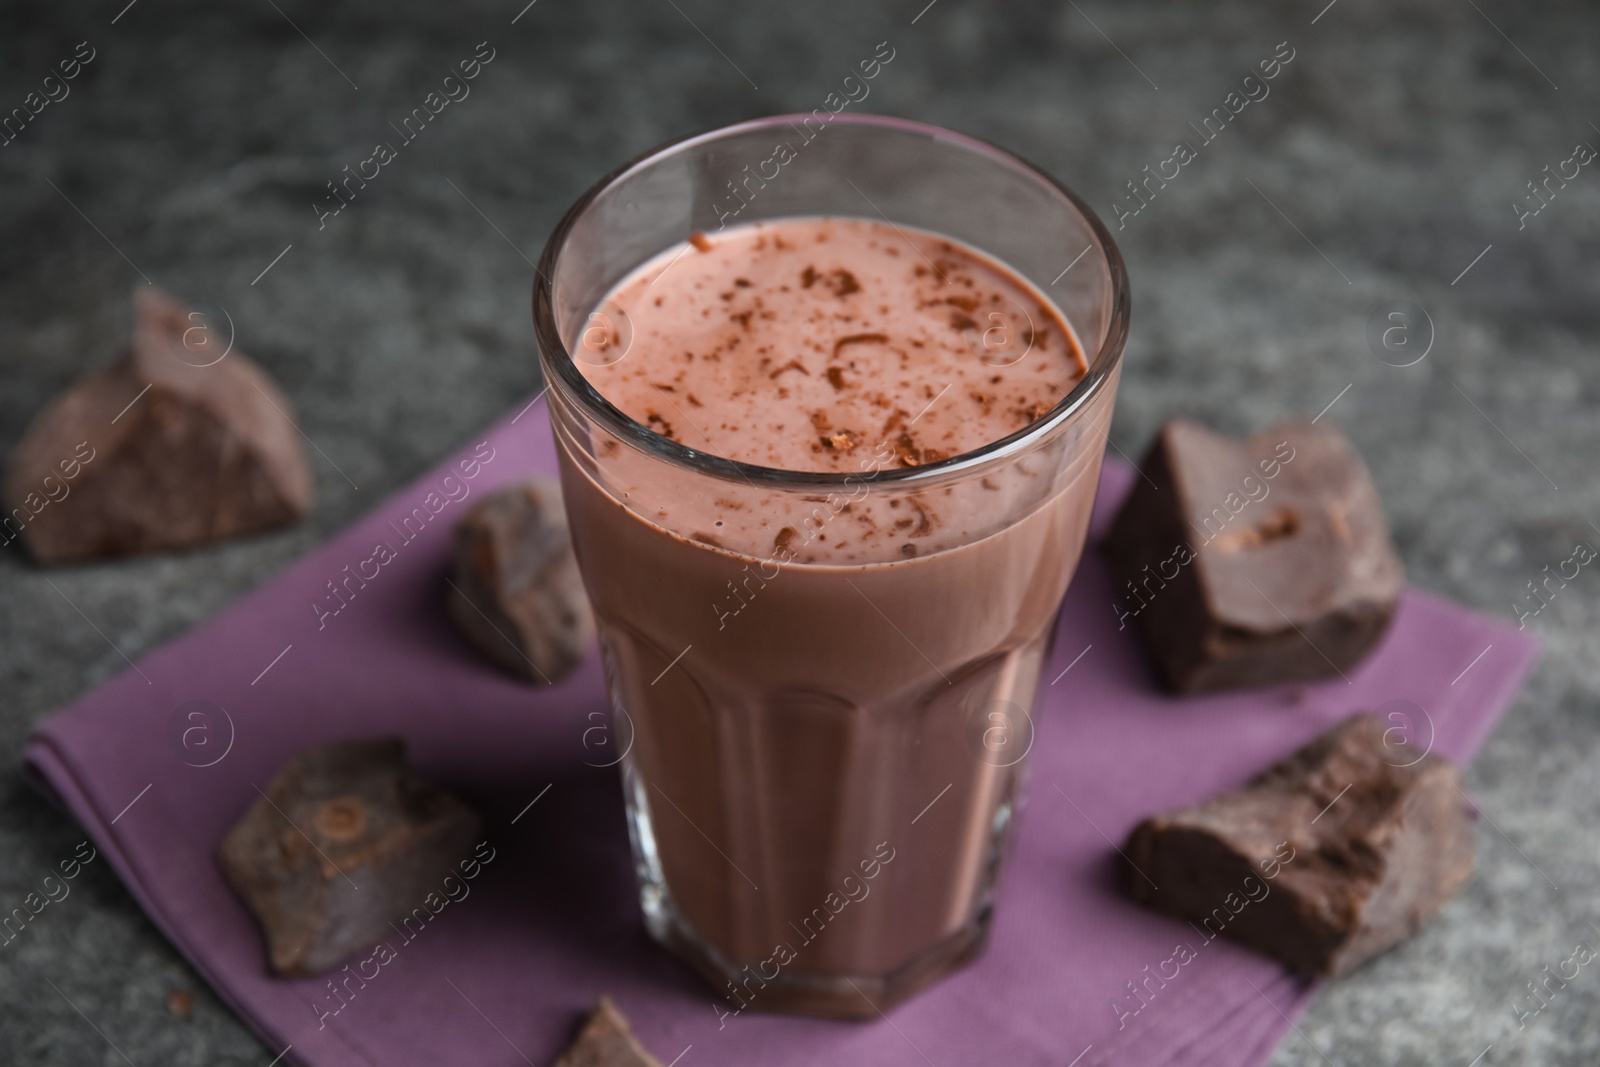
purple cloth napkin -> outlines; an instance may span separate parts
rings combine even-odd
[[[606,706],[597,654],[556,687],[534,689],[502,675],[456,637],[442,611],[451,524],[491,487],[556,466],[543,403],[505,421],[267,585],[43,722],[24,752],[28,767],[78,818],[153,920],[274,1051],[314,1067],[550,1063],[600,993],[612,995],[662,1063],[795,1065],[846,1062],[945,1067],[973,1063],[1236,1067],[1262,1063],[1315,991],[1264,958],[1127,903],[1114,888],[1113,847],[1145,813],[1190,803],[1235,784],[1354,710],[1402,698],[1422,706],[1436,729],[1433,750],[1465,763],[1494,725],[1536,656],[1533,642],[1507,625],[1410,591],[1382,649],[1346,682],[1181,700],[1159,692],[1131,628],[1118,631],[1111,577],[1100,550],[1091,546],[1067,597],[1044,678],[1026,804],[1001,886],[991,941],[981,959],[873,1023],[844,1023],[748,1013],[719,1019],[722,1002],[645,936],[635,894],[617,774],[595,725]],[[485,816],[489,861],[426,925],[391,938],[385,960],[342,971],[339,997],[322,978],[283,982],[266,973],[261,933],[213,865],[215,845],[291,753],[320,741],[399,733],[417,766],[470,799]],[[1184,943],[1196,955],[1133,1016],[1129,985]],[[1133,475],[1125,465],[1106,465],[1095,519],[1098,538]],[[351,574],[353,597],[336,599],[328,586]]]

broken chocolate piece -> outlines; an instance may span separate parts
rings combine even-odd
[[[574,1042],[556,1062],[555,1067],[661,1067],[659,1061],[644,1049],[632,1032],[626,1019],[608,996],[601,996],[595,1009]]]
[[[114,364],[79,380],[39,413],[13,455],[6,480],[5,538],[18,535],[40,563],[62,563],[184,548],[280,526],[302,517],[311,507],[312,481],[287,400],[261,368],[235,350],[200,317],[155,288],[141,288],[134,293],[134,336],[130,351]]]
[[[1349,671],[1379,642],[1389,624],[1403,587],[1403,570],[1389,536],[1380,500],[1360,459],[1341,433],[1327,424],[1286,422],[1246,440],[1227,439],[1189,421],[1175,420],[1162,427],[1142,463],[1142,474],[1115,520],[1108,545],[1118,577],[1119,618],[1134,617],[1164,681],[1177,692],[1194,693],[1317,679]]]
[[[404,763],[404,744],[398,737],[328,743],[302,751],[290,759],[262,795],[224,838],[217,852],[217,865],[264,929],[271,969],[280,977],[308,976],[338,965],[344,958],[395,933],[391,922],[401,920],[441,891],[442,879],[470,854],[481,828],[479,817],[458,798],[423,779]]]
[[[1133,830],[1126,843],[1125,886],[1136,901],[1158,910],[1189,918],[1207,939],[1220,934],[1270,956],[1302,975],[1329,976],[1343,973],[1409,936],[1431,919],[1467,880],[1473,868],[1473,830],[1456,767],[1430,753],[1417,760],[1403,745],[1389,745],[1381,720],[1362,712],[1347,719],[1251,780],[1243,789],[1190,808],[1146,819]]]
[[[519,677],[548,684],[560,679],[578,663],[594,631],[594,623],[573,552],[558,484],[537,478],[496,491],[462,517],[454,529],[454,582],[447,594],[449,614],[464,634],[489,658]]]

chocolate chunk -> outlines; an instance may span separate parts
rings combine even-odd
[[[114,364],[79,380],[40,412],[17,447],[6,478],[5,538],[20,535],[35,558],[44,563],[60,563],[184,548],[280,526],[304,516],[312,504],[311,477],[286,399],[262,369],[237,351],[226,351],[230,341],[200,317],[155,288],[141,288],[134,293],[134,335],[131,349]]]
[[[454,529],[454,581],[447,595],[449,614],[464,634],[493,661],[520,677],[548,684],[560,679],[577,664],[594,632],[594,623],[573,552],[559,486],[551,480],[537,479],[504,488],[488,496],[461,518]]]
[[[1342,434],[1325,423],[1286,422],[1244,441],[1222,437],[1195,423],[1177,420],[1163,426],[1142,463],[1142,474],[1112,525],[1109,548],[1118,578],[1119,617],[1134,618],[1164,681],[1177,692],[1196,693],[1315,679],[1348,672],[1378,643],[1391,619],[1403,587],[1403,571],[1388,532],[1379,498],[1361,461]]]
[[[1133,829],[1124,848],[1126,889],[1141,904],[1190,919],[1207,940],[1219,934],[1270,956],[1302,975],[1329,976],[1343,973],[1414,933],[1436,914],[1470,876],[1473,866],[1473,833],[1457,768],[1433,754],[1417,759],[1402,745],[1387,745],[1384,726],[1375,716],[1364,712],[1348,718],[1251,780],[1243,789],[1190,808],[1149,818]]]
[[[443,880],[471,851],[480,831],[480,818],[458,798],[423,779],[404,763],[404,744],[398,737],[327,743],[294,755],[220,844],[216,859],[224,875],[264,928],[271,970],[283,977],[307,976],[335,966],[347,956],[394,934],[392,925],[440,893]]]
[[[554,1067],[661,1067],[659,1061],[644,1049],[632,1033],[627,1021],[609,997],[602,996],[577,1038],[556,1063]]]
[[[193,994],[187,990],[176,988],[169,990],[166,995],[166,1006],[169,1013],[180,1018],[186,1018],[191,1014],[193,1007]]]

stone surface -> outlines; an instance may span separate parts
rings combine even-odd
[[[479,502],[459,520],[453,531],[454,577],[445,598],[450,617],[467,638],[495,663],[521,678],[550,685],[566,675],[577,664],[594,633],[594,623],[572,547],[558,482],[551,479],[535,479],[501,489]]]
[[[660,1062],[643,1048],[631,1031],[628,1022],[609,997],[602,996],[574,1042],[555,1063],[555,1067],[660,1067]]]
[[[38,561],[55,564],[179,549],[278,527],[302,517],[311,506],[311,476],[287,398],[258,365],[236,350],[224,323],[213,323],[152,286],[135,289],[132,342],[124,358],[77,381],[40,412],[13,453],[6,478],[7,540],[16,535]]]
[[[1501,0],[1338,1],[1268,5],[1247,0],[977,4],[964,0],[913,3],[753,5],[722,0],[562,3],[488,3],[277,2],[315,47],[270,6],[189,3],[83,7],[34,3],[0,6],[0,105],[9,113],[86,39],[97,55],[0,155],[0,451],[8,456],[46,400],[126,344],[129,286],[148,278],[185,300],[226,306],[247,349],[284,388],[309,439],[318,506],[303,523],[260,538],[48,574],[0,547],[0,898],[14,905],[83,838],[17,776],[17,755],[32,723],[253,588],[538,389],[529,306],[533,260],[565,207],[602,173],[671,136],[760,114],[820,108],[848,69],[886,39],[897,51],[863,106],[947,125],[1012,147],[1081,192],[1114,230],[1133,280],[1133,324],[1111,445],[1135,456],[1161,422],[1182,414],[1236,435],[1326,408],[1372,469],[1410,582],[1513,622],[1531,581],[1600,535],[1594,332],[1600,324],[1600,176],[1589,166],[1521,229],[1510,203],[1592,131],[1600,11],[1574,2],[1518,7]],[[1487,816],[1475,829],[1479,868],[1460,896],[1419,936],[1328,988],[1274,1056],[1273,1067],[1467,1064],[1493,1042],[1485,1064],[1589,1067],[1600,1059],[1600,980],[1588,969],[1520,1031],[1508,1004],[1543,966],[1563,960],[1600,912],[1600,661],[1600,579],[1588,568],[1527,624],[1545,639],[1543,663],[1465,777]],[[139,1065],[260,1067],[283,1050],[261,1047],[138,910],[103,862],[11,945],[0,971],[0,1061],[52,1066],[123,1062],[83,1015]],[[320,231],[313,204],[484,39],[498,52],[471,90]],[[1120,230],[1112,206],[1146,164],[1154,168],[1283,40],[1297,51],[1264,100],[1253,103]],[[1400,298],[1424,305],[1439,337],[1423,361],[1401,369],[1373,358],[1368,321]],[[163,1007],[170,987],[195,989],[194,1013],[179,1022]]]
[[[1126,890],[1140,904],[1192,919],[1202,938],[1229,937],[1278,960],[1297,973],[1315,978],[1343,974],[1418,931],[1451,899],[1473,872],[1473,828],[1458,769],[1440,757],[1388,743],[1386,723],[1370,713],[1357,713],[1258,774],[1241,788],[1190,808],[1152,816],[1134,828],[1124,846]]]
[[[1122,583],[1123,620],[1132,615],[1163,680],[1177,692],[1200,693],[1332,677],[1352,671],[1385,633],[1403,588],[1404,574],[1390,537],[1382,505],[1361,458],[1336,427],[1303,420],[1278,424],[1248,438],[1228,438],[1187,419],[1164,424],[1141,460],[1141,474],[1114,522],[1108,548]]]
[[[282,977],[304,977],[332,968],[351,954],[385,939],[414,913],[424,925],[441,896],[441,883],[470,853],[482,827],[478,816],[458,798],[421,778],[405,764],[404,743],[396,737],[334,742],[304,750],[292,757],[224,838],[217,850],[217,864],[263,928],[271,970]]]

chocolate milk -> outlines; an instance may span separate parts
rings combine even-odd
[[[794,1006],[794,990],[849,977],[875,999],[923,982],[978,946],[1006,830],[1015,813],[1035,689],[1054,615],[1079,557],[1094,495],[1109,401],[1054,441],[907,486],[879,480],[885,472],[925,466],[1002,440],[1045,416],[1086,371],[1079,343],[1055,307],[1022,279],[971,249],[928,233],[857,219],[793,219],[728,229],[668,251],[627,276],[598,309],[578,357],[584,375],[607,400],[656,433],[703,453],[781,470],[854,476],[841,484],[784,488],[690,469],[617,439],[561,439],[565,496],[577,553],[599,625],[613,700],[634,728],[624,774],[647,920],[721,985],[732,1006]]]

